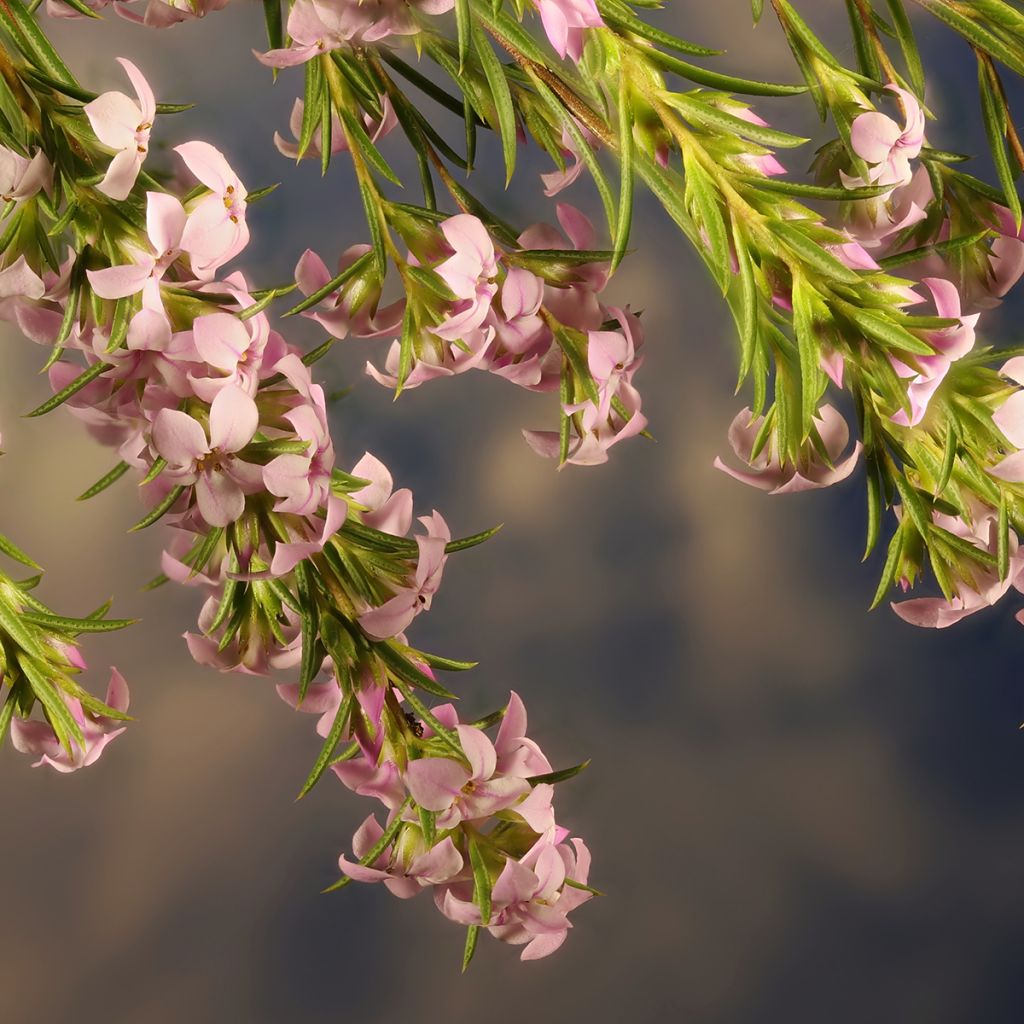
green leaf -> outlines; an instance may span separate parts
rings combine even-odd
[[[884,598],[895,581],[905,541],[905,524],[908,520],[901,520],[890,542],[880,581],[870,607],[872,610],[878,606]]]
[[[616,215],[615,202],[607,179],[590,144],[584,136],[574,116],[565,108],[551,89],[533,70],[529,68],[528,73],[536,89],[572,140],[576,150],[580,155],[598,191],[603,207],[610,234],[614,237],[616,229]]]
[[[305,80],[303,112],[297,148],[297,161],[303,157],[311,144],[323,110],[321,96],[324,85],[321,62],[318,57],[305,62]]]
[[[531,786],[535,786],[539,784],[557,784],[575,777],[585,770],[591,764],[591,759],[588,759],[583,762],[572,767],[530,777],[527,780]]]
[[[752,15],[755,25],[759,22],[763,14],[764,0],[751,0]]]
[[[407,658],[400,653],[390,642],[379,642],[373,646],[377,654],[394,675],[404,680],[408,685],[417,687],[441,699],[449,700],[456,699],[452,693],[435,680],[426,675]]]
[[[455,552],[465,550],[480,545],[493,537],[502,529],[504,524],[499,524],[489,529],[463,538],[460,538],[446,543],[445,552],[449,554]]]
[[[884,270],[889,270],[913,263],[932,255],[948,255],[964,248],[970,248],[993,234],[987,229],[971,235],[965,235],[942,242],[933,243],[902,252],[878,261],[880,267]]]
[[[25,416],[30,418],[43,415],[58,407],[87,385],[107,371],[113,368],[113,363],[99,362],[94,364],[46,401]]]
[[[819,368],[821,352],[817,329],[818,313],[823,305],[814,290],[800,273],[793,277],[792,297],[794,330],[796,334],[800,365],[801,391],[801,425],[800,438],[802,442],[809,437],[821,392],[819,381],[822,375]]]
[[[0,706],[0,747],[2,747],[7,735],[9,727],[13,718],[16,705],[16,690],[12,685],[2,706]]]
[[[808,89],[806,85],[791,85],[756,81],[723,74],[690,64],[674,56],[652,48],[644,52],[645,59],[655,66],[698,84],[726,92],[760,96],[786,96],[806,93]]]
[[[481,29],[474,23],[472,35],[474,47],[484,72],[495,106],[506,171],[506,188],[511,180],[515,167],[517,152],[517,126],[515,110],[504,67],[495,54],[490,43]],[[466,4],[468,16],[468,0],[458,0]]]
[[[159,503],[134,525],[130,528],[129,532],[136,532],[151,526],[165,515],[173,506],[186,489],[182,484],[173,488]]]
[[[609,273],[614,273],[624,257],[629,243],[633,211],[633,158],[634,154],[633,119],[626,77],[623,73],[620,77],[618,100],[618,145],[620,165],[620,191],[612,258]]]
[[[295,573],[301,616],[301,635],[302,653],[299,686],[299,707],[304,700],[310,684],[319,671],[323,653],[318,644],[319,622],[319,607],[307,563],[303,561],[296,564]]]
[[[370,166],[390,182],[403,188],[401,181],[380,153],[377,147],[368,135],[360,118],[355,116],[350,110],[344,108],[339,111],[344,125],[348,139],[350,149],[358,147],[360,153]]]
[[[120,619],[74,618],[33,612],[24,614],[24,619],[47,630],[58,630],[74,634],[89,633],[104,633],[117,631],[137,623],[139,619]]]
[[[870,339],[888,349],[921,355],[931,355],[935,353],[933,348],[898,324],[876,315],[872,312],[845,305],[842,312]]]
[[[470,834],[467,838],[474,884],[473,901],[480,910],[482,925],[486,927],[490,923],[491,911],[491,881],[486,863],[478,841]]]
[[[1010,562],[1009,544],[1010,540],[1010,532],[1007,491],[1002,487],[1000,496],[997,544],[997,565],[1000,580],[1005,580],[1009,574]]]
[[[373,863],[392,843],[405,823],[403,819],[403,813],[413,800],[409,796],[397,810],[393,819],[377,842],[359,861],[361,865],[365,866]],[[348,885],[351,881],[351,877],[345,876],[324,890],[324,893],[335,891]]]
[[[996,170],[1007,205],[1014,215],[1016,230],[1020,232],[1022,221],[1022,206],[1015,182],[1016,176],[1006,149],[1006,139],[1009,120],[1009,115],[1001,96],[994,70],[986,60],[979,57],[978,65],[979,90],[986,134]]]
[[[465,671],[475,668],[479,662],[471,661],[465,661],[452,659],[420,651],[417,656],[432,668],[448,671]]]
[[[11,559],[29,568],[37,570],[41,570],[41,566],[37,563],[25,552],[5,535],[0,534],[0,551],[7,555]]]
[[[20,0],[5,0],[0,6],[0,23],[7,26],[26,59],[38,70],[55,81],[72,87],[76,85],[73,75],[26,8]]]
[[[911,23],[904,7],[903,0],[886,0],[896,35],[907,67],[909,81],[916,95],[923,100],[925,85],[924,70]]]
[[[646,23],[634,15],[626,4],[615,0],[597,0],[598,10],[609,25],[620,28],[672,50],[691,55],[704,56],[714,56],[724,52],[689,42]]]
[[[780,148],[795,148],[806,144],[810,139],[748,122],[700,98],[698,94],[663,93],[660,97],[664,102],[678,111],[689,121],[712,127],[728,135],[745,138],[767,147]]]
[[[759,340],[759,295],[754,275],[753,266],[746,240],[738,221],[734,220],[732,224],[733,251],[736,259],[737,269],[734,292],[737,297],[733,311],[740,337],[741,351],[738,385],[745,380],[752,367]]]
[[[462,963],[462,972],[465,973],[470,965],[476,950],[479,933],[479,927],[475,925],[467,926],[467,932]],[[1,740],[3,735],[0,735]]]
[[[471,36],[473,26],[469,0],[455,0],[455,7],[458,50],[458,68],[460,76],[464,71],[467,57],[469,52]]]
[[[862,278],[857,272],[847,267],[824,249],[821,245],[795,226],[798,222],[788,222],[780,220],[771,220],[770,229],[785,246],[804,263],[827,279],[855,286],[861,285]]]
[[[1001,62],[1019,75],[1024,75],[1024,50],[1018,46],[1013,46],[983,24],[972,20],[964,15],[958,7],[954,7],[948,0],[915,0],[918,4],[954,29],[978,49]]]
[[[281,0],[263,0],[264,16],[269,50],[283,49],[285,45]]]
[[[892,186],[870,186],[853,189],[819,186],[795,182],[777,178],[767,178],[762,175],[746,175],[741,178],[759,191],[785,194],[804,199],[850,201],[873,198],[889,194],[892,190]]]
[[[285,312],[281,316],[288,317],[298,314],[314,306],[340,288],[350,280],[367,269],[373,260],[373,253],[365,253],[325,285]]]
[[[295,800],[301,799],[309,793],[322,776],[326,768],[330,765],[332,756],[349,721],[353,701],[353,697],[349,696],[344,698],[336,713],[333,723],[314,765]]]
[[[932,522],[931,518],[919,491],[906,480],[900,473],[894,477],[894,482],[903,501],[905,511],[909,514],[909,518],[922,539],[926,544],[931,532]]]
[[[936,486],[936,497],[941,497],[949,483],[952,475],[959,444],[959,436],[955,417],[950,416],[947,426],[943,460]]]

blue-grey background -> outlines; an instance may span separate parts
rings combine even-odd
[[[130,681],[137,721],[94,768],[68,778],[35,769],[7,747],[0,754],[0,1020],[15,1024],[451,1020],[803,1024],[890,1021],[930,1024],[1020,1021],[1024,830],[1023,629],[1012,620],[1017,598],[948,632],[917,632],[884,610],[866,614],[879,566],[860,563],[864,502],[857,479],[824,493],[770,499],[710,469],[735,410],[731,325],[699,262],[650,201],[640,201],[631,257],[610,287],[610,299],[645,309],[649,361],[638,377],[657,442],[622,444],[606,467],[558,472],[527,450],[518,428],[548,426],[551,403],[479,374],[410,391],[398,401],[359,374],[365,358],[382,359],[386,343],[344,342],[320,368],[330,386],[358,385],[335,411],[342,465],[372,449],[416,492],[420,509],[441,508],[459,534],[506,522],[497,540],[451,560],[441,596],[413,634],[425,647],[483,663],[457,682],[472,710],[490,711],[513,686],[528,700],[535,734],[559,765],[594,757],[591,770],[561,790],[562,819],[589,840],[595,855],[593,881],[609,894],[578,911],[565,949],[545,962],[521,965],[513,948],[483,941],[470,975],[459,978],[462,935],[423,898],[402,904],[373,886],[319,896],[366,806],[329,780],[298,805],[292,799],[317,750],[311,719],[290,713],[267,680],[213,674],[194,666],[178,636],[195,619],[197,594],[182,590],[138,591],[154,572],[160,534],[125,535],[138,513],[128,481],[83,507],[72,499],[112,463],[62,412],[40,422],[18,419],[45,394],[39,350],[5,334],[0,378],[2,526],[49,566],[45,594],[61,609],[80,614],[113,592],[117,612],[144,617],[138,628],[88,645],[96,689],[114,660]],[[136,58],[164,100],[198,102],[197,110],[158,122],[157,135],[169,145],[200,136],[220,144],[251,187],[282,179],[278,193],[252,210],[255,243],[244,264],[261,285],[284,281],[307,244],[329,259],[363,237],[362,211],[343,157],[322,182],[315,167],[290,168],[271,146],[301,85],[301,72],[283,72],[275,86],[248,51],[263,45],[260,6],[241,0],[202,22],[155,34],[116,20],[54,25],[54,34],[85,85],[126,88],[112,57]],[[662,19],[689,38],[730,48],[715,66],[790,81],[794,72],[771,19],[753,31],[746,0],[678,0]],[[935,25],[921,25],[934,76],[935,144],[981,149],[970,51]],[[503,200],[492,154],[475,183],[521,223],[554,216],[532,177],[545,162],[524,150],[521,184]],[[800,99],[758,104],[778,124],[809,126],[810,103]],[[841,3],[802,5],[831,39],[843,40]],[[986,337],[1015,341],[1020,308],[985,316]],[[593,208],[586,183],[564,197]],[[809,150],[783,157],[797,171],[809,161]],[[396,139],[384,151],[407,170]]]

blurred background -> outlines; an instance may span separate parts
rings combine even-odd
[[[515,687],[530,706],[532,731],[558,766],[594,757],[590,770],[560,789],[562,819],[594,849],[593,883],[609,894],[579,910],[564,950],[544,962],[519,964],[516,949],[483,940],[469,976],[459,978],[463,932],[436,914],[427,896],[402,904],[374,886],[321,895],[367,806],[328,779],[300,804],[292,801],[319,748],[309,717],[291,713],[268,680],[210,673],[193,665],[179,635],[193,623],[200,598],[184,589],[139,590],[156,573],[161,532],[124,533],[139,514],[127,480],[83,507],[72,500],[113,463],[64,412],[29,422],[18,417],[46,395],[41,353],[8,332],[2,343],[2,528],[47,565],[43,597],[70,615],[84,613],[113,593],[116,613],[144,618],[134,630],[86,643],[91,689],[102,690],[111,661],[129,678],[137,721],[95,767],[67,778],[32,768],[6,744],[0,756],[0,1020],[13,1024],[334,1021],[688,1021],[698,1024],[1020,1021],[1024,927],[1024,692],[1016,598],[947,632],[915,631],[884,609],[867,615],[879,565],[859,563],[865,519],[859,478],[825,492],[770,499],[711,470],[736,409],[731,323],[702,266],[652,203],[641,200],[633,235],[637,252],[614,279],[609,300],[645,310],[648,361],[637,377],[657,442],[632,441],[614,449],[609,466],[560,472],[528,451],[518,430],[552,423],[552,403],[482,375],[438,382],[393,400],[360,373],[366,357],[382,360],[386,342],[344,342],[317,369],[330,387],[357,386],[334,410],[342,466],[373,450],[416,495],[419,510],[441,509],[460,535],[505,522],[496,540],[451,560],[442,594],[412,635],[424,648],[483,662],[456,682],[471,711],[490,712]],[[117,20],[48,24],[81,81],[92,89],[126,88],[113,57],[128,55],[143,67],[161,100],[199,105],[157,124],[167,146],[198,136],[220,145],[251,189],[281,179],[282,188],[250,211],[255,240],[244,266],[260,286],[284,281],[307,244],[329,261],[363,236],[362,213],[347,162],[339,157],[323,182],[315,166],[290,167],[271,145],[302,85],[299,71],[272,78],[249,54],[264,46],[260,6],[240,0],[202,22],[155,34]],[[676,0],[662,21],[690,39],[730,48],[714,67],[790,81],[795,73],[770,16],[754,31],[746,0]],[[922,40],[932,73],[933,145],[983,151],[971,55],[961,40],[922,22]],[[493,151],[474,182],[518,223],[554,218],[534,176],[546,161],[526,150],[515,196],[502,197]],[[840,2],[801,5],[851,62]],[[811,103],[800,99],[757,104],[781,126],[811,125]],[[987,339],[1018,342],[1019,303],[982,317]],[[562,197],[593,209],[586,182]],[[810,148],[783,157],[798,172],[810,159]],[[400,142],[384,150],[405,170]]]

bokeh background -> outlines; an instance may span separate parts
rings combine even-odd
[[[72,498],[112,464],[65,413],[30,422],[18,418],[46,394],[39,351],[8,333],[2,343],[2,527],[48,566],[43,596],[73,614],[115,594],[115,612],[145,619],[137,628],[87,645],[98,689],[112,660],[129,678],[137,721],[95,767],[68,778],[31,767],[7,745],[0,753],[0,1020],[13,1024],[447,1020],[640,1022],[684,1019],[695,1024],[1020,1021],[1024,898],[1023,629],[1013,621],[1014,599],[947,632],[914,631],[885,610],[866,614],[879,565],[859,563],[864,524],[858,480],[822,493],[768,499],[710,469],[735,410],[731,327],[701,265],[650,202],[640,201],[632,256],[612,283],[611,298],[645,309],[649,361],[638,377],[657,442],[622,444],[606,467],[558,472],[527,450],[518,429],[547,426],[550,403],[478,374],[408,392],[397,403],[360,373],[385,343],[345,342],[318,368],[331,387],[357,386],[334,412],[343,466],[372,449],[414,490],[421,510],[442,509],[460,535],[505,522],[498,539],[450,561],[442,596],[414,628],[417,643],[484,664],[458,681],[472,710],[491,711],[514,686],[530,704],[534,733],[559,765],[595,758],[585,775],[561,788],[562,816],[595,850],[594,882],[609,894],[578,911],[569,941],[555,958],[523,966],[513,949],[483,940],[469,976],[459,978],[462,932],[436,915],[427,897],[401,904],[373,886],[320,896],[366,806],[328,779],[300,804],[292,800],[318,749],[309,718],[289,712],[267,680],[214,674],[193,665],[179,636],[196,615],[198,595],[179,589],[139,590],[156,570],[160,531],[125,535],[138,513],[127,481],[83,507]],[[286,280],[304,245],[332,258],[363,235],[361,206],[343,158],[321,182],[317,167],[290,168],[271,146],[301,86],[301,72],[284,72],[275,86],[249,53],[263,44],[260,6],[238,0],[226,11],[158,35],[111,18],[52,26],[73,68],[90,88],[124,87],[113,56],[137,59],[164,100],[199,105],[158,125],[167,145],[202,136],[222,146],[251,188],[281,179],[279,192],[251,210],[255,241],[245,265],[260,285]],[[794,72],[771,18],[754,31],[746,0],[675,0],[663,21],[691,39],[730,48],[715,66],[790,81]],[[982,151],[969,50],[935,25],[920,26],[933,72],[934,143]],[[503,198],[492,152],[475,183],[521,223],[554,216],[530,182],[545,161],[524,150],[521,186]],[[840,2],[802,5],[845,56]],[[1019,310],[1007,305],[983,319],[988,339],[1019,342]],[[811,104],[801,100],[758,104],[777,124],[808,127]],[[564,197],[593,208],[586,183]],[[408,168],[395,139],[385,153]],[[810,157],[786,154],[795,170]]]

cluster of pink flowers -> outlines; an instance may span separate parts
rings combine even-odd
[[[452,10],[455,0],[376,0],[372,3],[362,3],[358,0],[295,0],[288,14],[287,30],[291,40],[290,47],[255,54],[261,62],[275,68],[291,67],[302,64],[321,54],[348,47],[379,43],[391,37],[412,35],[421,30],[415,14],[440,15]]]
[[[137,9],[142,0],[83,0],[96,13],[110,7],[119,16],[129,21],[152,28],[166,28],[182,22],[201,18],[209,13],[226,7],[229,0],[146,0],[145,10],[140,13]],[[47,15],[57,18],[73,18],[84,17],[81,13],[61,0],[46,0]]]
[[[590,856],[586,846],[556,823],[552,803],[554,785],[540,780],[552,773],[551,763],[527,733],[527,713],[521,699],[513,691],[493,742],[479,726],[460,723],[451,703],[432,708],[433,725],[418,720],[394,690],[384,690],[368,672],[343,737],[351,740],[351,755],[333,764],[333,773],[350,791],[379,801],[387,812],[384,827],[373,813],[364,820],[351,840],[355,861],[342,854],[338,862],[345,878],[364,883],[380,882],[403,900],[429,888],[440,911],[456,923],[487,928],[496,939],[524,946],[521,959],[532,960],[551,954],[563,943],[569,927],[568,914],[593,895],[587,884]],[[342,706],[339,688],[333,679],[311,686],[301,704],[296,683],[277,687],[283,700],[303,711],[320,715],[316,732],[327,737]],[[469,845],[476,844],[487,873],[489,916],[484,918]],[[436,730],[445,730],[449,743],[443,745]],[[388,714],[396,725],[384,726]]]
[[[609,447],[644,430],[647,425],[633,378],[642,361],[643,332],[639,319],[627,309],[604,306],[598,297],[608,281],[607,265],[597,262],[574,266],[564,282],[552,283],[500,254],[484,224],[476,216],[460,214],[441,222],[436,247],[440,254],[431,269],[452,297],[438,312],[438,322],[424,331],[417,340],[411,366],[401,385],[407,389],[438,378],[484,369],[531,391],[556,392],[562,376],[563,351],[555,332],[566,330],[585,340],[592,397],[563,406],[564,415],[577,416],[567,461],[578,464],[606,462]],[[379,288],[371,296],[360,282],[357,304],[346,289],[326,296],[319,309],[306,313],[336,338],[395,336],[404,317],[405,299],[378,310]],[[517,239],[522,250],[592,250],[596,234],[590,221],[574,207],[558,203],[557,214],[563,232],[545,223],[530,228]],[[303,294],[313,295],[332,279],[321,257],[308,250],[296,266],[296,281]],[[402,345],[395,340],[381,369],[368,362],[367,373],[384,386],[398,387]],[[524,431],[527,441],[541,454],[557,458],[560,438],[556,432]],[[346,269],[367,250],[356,246],[343,254],[339,269]]]
[[[10,732],[13,745],[19,752],[38,757],[33,767],[46,765],[61,773],[70,773],[96,762],[107,745],[127,728],[123,721],[86,710],[79,699],[61,691],[60,696],[82,733],[82,743],[72,739],[69,750],[62,746],[52,726],[46,721],[14,717],[11,722]],[[127,712],[130,698],[127,683],[118,670],[113,668],[104,703],[116,711]],[[78,649],[70,645],[61,645],[61,653],[73,669],[84,670],[87,666]]]

